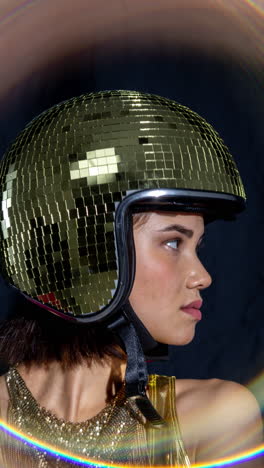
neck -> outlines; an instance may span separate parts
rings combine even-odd
[[[126,362],[116,358],[110,358],[107,360],[99,362],[93,361],[88,367],[86,363],[80,364],[68,369],[64,368],[61,363],[55,361],[47,365],[40,366],[34,364],[27,366],[22,364],[17,367],[19,372],[33,396],[41,407],[45,408],[54,414],[58,417],[67,421],[80,422],[89,419],[97,414],[109,403],[120,387],[125,375]]]

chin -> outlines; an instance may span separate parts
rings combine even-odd
[[[172,336],[171,332],[169,337],[167,334],[167,338],[165,335],[153,338],[160,343],[170,345],[179,346],[183,346],[188,344],[191,343],[194,338],[195,334],[194,331],[191,333],[187,333],[177,334],[177,333]]]
[[[193,335],[191,338],[184,338],[176,340],[176,339],[169,343],[168,343],[169,345],[180,346],[189,345],[187,344],[191,343],[194,337]]]

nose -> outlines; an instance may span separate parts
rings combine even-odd
[[[212,277],[211,276],[205,268],[202,263],[198,257],[196,257],[191,269],[189,270],[189,274],[187,280],[187,287],[191,289],[195,288],[201,290],[207,288],[211,285],[212,281]]]

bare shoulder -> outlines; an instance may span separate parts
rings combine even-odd
[[[247,388],[237,383],[218,379],[200,380],[190,380],[177,380],[178,388],[176,391],[177,411],[183,435],[183,439],[191,452],[195,454],[196,461],[220,458],[252,448],[261,443],[262,439],[262,426],[259,406],[255,397]]]
[[[195,379],[183,379],[177,381],[176,395],[178,404],[182,405],[186,410],[190,409],[195,410],[197,407],[209,410],[211,407],[215,411],[225,408],[232,411],[239,409],[240,411],[247,410],[247,415],[250,409],[252,416],[259,414],[259,406],[255,397],[246,387],[235,382],[218,379],[197,380]],[[217,408],[215,404],[217,399]]]

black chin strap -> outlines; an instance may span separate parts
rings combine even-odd
[[[120,337],[124,344],[127,357],[127,365],[125,377],[126,391],[126,396],[132,410],[139,416],[139,411],[146,421],[155,427],[164,426],[165,422],[156,411],[146,394],[146,387],[148,380],[148,376],[146,363],[142,347],[133,323],[127,319],[124,311],[123,313],[125,314],[107,327],[116,332]]]
[[[134,311],[129,301],[127,301],[123,306],[122,310],[126,317],[132,322],[134,326],[141,345],[145,356],[147,360],[149,359],[168,360],[168,345],[159,343],[153,338],[147,329],[143,324]]]

